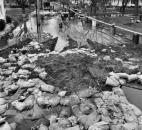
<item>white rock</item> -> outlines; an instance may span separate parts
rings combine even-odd
[[[126,73],[118,73],[116,74],[120,77],[118,78],[123,78],[128,79],[128,76],[130,76]]]
[[[124,79],[119,79],[119,81],[122,86],[126,85],[126,80]]]
[[[20,75],[26,75],[31,74],[31,72],[27,70],[21,69],[18,71],[19,76]]]
[[[137,130],[138,128],[138,127],[137,123],[125,123],[127,124],[123,124],[122,129],[127,130]]]
[[[6,112],[6,111],[8,107],[8,105],[6,104],[2,105],[0,105],[0,115]]]
[[[60,102],[60,97],[59,96],[55,96],[55,97],[50,98],[48,102],[49,105],[53,106],[57,106]]]
[[[67,128],[64,130],[81,130],[79,126],[77,124],[77,126]]]
[[[102,122],[95,123],[94,125],[90,126],[88,130],[108,130],[109,129],[109,125],[108,122],[100,121]]]
[[[41,124],[38,130],[49,130],[48,127],[42,124]]]
[[[41,79],[46,79],[47,73],[44,71],[40,73],[39,76]]]
[[[113,76],[109,76],[111,77],[107,77],[106,84],[107,85],[109,85],[113,87],[118,87],[120,84],[118,80]]]
[[[104,56],[103,60],[106,61],[110,61],[111,60],[110,56]]]
[[[0,105],[2,105],[6,104],[6,100],[4,98],[0,98]]]
[[[114,76],[115,79],[119,80],[120,79],[119,75],[116,74],[118,73],[110,72],[109,74],[110,76]]]
[[[138,116],[142,115],[142,113],[140,109],[134,105],[133,104],[129,104],[130,107],[133,111],[136,116]]]
[[[138,75],[137,74],[133,74],[128,76],[128,81],[130,82],[134,81],[138,79]]]
[[[22,111],[25,109],[25,103],[24,102],[20,102],[17,100],[11,103],[11,105],[17,109],[15,110]]]
[[[26,64],[21,67],[24,69],[34,69],[35,67],[35,65],[33,64]]]
[[[111,53],[115,53],[117,51],[115,51],[111,49]]]
[[[102,52],[105,52],[103,53],[107,52],[107,49],[103,49]]]
[[[17,58],[19,58],[17,63],[18,63],[19,66],[22,66],[28,59],[29,58],[25,55],[22,55]]]
[[[45,71],[45,69],[44,68],[36,67],[34,70],[34,72],[39,73],[39,74]]]
[[[6,61],[7,60],[1,57],[0,58],[0,63],[5,63]]]
[[[17,83],[18,86],[22,88],[27,88],[34,87],[35,86],[35,82],[33,80],[29,79],[28,81],[19,79]]]
[[[8,123],[9,122],[5,122],[4,124],[0,126],[0,130],[12,130],[12,129]]]
[[[119,96],[125,96],[124,92],[121,88],[117,87],[113,87],[115,88],[112,88],[114,93],[115,94]]]
[[[41,87],[40,87],[42,91],[47,92],[53,93],[55,89],[55,87],[51,85],[45,84],[41,84]]]
[[[119,58],[115,58],[116,61],[123,62],[123,60]]]
[[[10,54],[8,57],[8,60],[11,62],[16,62],[17,61],[14,55]]]
[[[57,94],[61,97],[64,97],[66,95],[67,91],[61,91]]]

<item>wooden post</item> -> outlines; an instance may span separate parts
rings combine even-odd
[[[116,29],[115,24],[112,24],[111,30],[112,36],[115,36],[116,34]]]
[[[139,34],[133,34],[133,39],[132,40],[134,44],[139,44]]]

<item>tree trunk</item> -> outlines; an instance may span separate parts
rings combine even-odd
[[[97,0],[91,0],[91,5],[90,14],[91,16],[95,15],[96,17],[96,10],[97,12],[96,8],[97,4]]]
[[[122,14],[123,16],[125,14],[125,10],[129,1],[130,0],[123,0],[122,2],[122,6],[120,7],[120,11]]]
[[[135,0],[135,15],[138,16],[139,12],[139,0]]]

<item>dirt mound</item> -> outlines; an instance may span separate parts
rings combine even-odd
[[[37,64],[42,68],[46,68],[45,69],[47,73],[46,83],[51,84],[60,88],[63,89],[70,91],[76,91],[85,88],[92,87],[101,88],[100,84],[103,82],[103,77],[105,80],[105,73],[106,73],[103,69],[99,68],[99,62],[96,54],[92,51],[85,49],[76,49],[74,50],[69,50],[65,52],[59,53],[51,53],[49,54],[45,57],[42,56],[38,58]]]

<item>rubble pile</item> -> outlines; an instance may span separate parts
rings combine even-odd
[[[130,75],[123,73],[117,73],[111,72],[108,78],[105,76],[107,75],[105,71],[97,66],[98,59],[97,55],[94,50],[83,49],[78,49],[68,50],[61,53],[57,52],[53,52],[35,53],[29,54],[28,52],[22,53],[21,52],[24,48],[19,51],[9,54],[8,58],[0,57],[0,112],[1,116],[0,121],[0,130],[19,130],[23,129],[18,125],[21,125],[24,120],[33,121],[37,121],[28,128],[24,128],[24,129],[28,130],[32,128],[34,130],[100,130],[118,130],[122,129],[129,130],[135,130],[142,129],[142,112],[135,106],[129,103],[123,91],[120,87],[121,85],[125,85],[127,81],[131,82],[135,80],[141,80],[141,75]],[[101,91],[101,87],[105,87],[105,85],[112,87],[112,91]],[[12,116],[13,119],[12,122],[2,117],[8,117]],[[30,43],[29,45],[32,45],[37,48],[37,44]],[[100,79],[104,81],[100,82]],[[28,123],[27,122],[26,127],[27,127]]]

